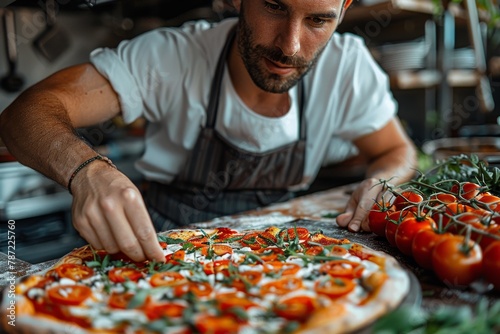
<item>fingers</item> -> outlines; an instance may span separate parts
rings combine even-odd
[[[110,254],[122,252],[134,261],[155,260],[161,262],[166,261],[163,252],[157,240],[157,236],[139,191],[132,187],[125,187],[112,194],[90,200],[86,197],[80,202],[75,198],[73,213],[74,226],[85,239],[96,249],[104,249]]]
[[[161,262],[165,262],[165,257],[162,249],[157,241],[156,232],[141,197],[139,193],[131,189],[127,189],[124,193],[125,211],[126,217],[131,224],[134,233],[144,253],[147,258]]]

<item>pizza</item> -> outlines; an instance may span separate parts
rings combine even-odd
[[[14,297],[3,293],[2,313],[14,302],[16,309],[16,327],[7,324],[8,317],[1,315],[4,330],[15,333],[276,333],[344,333],[362,329],[400,304],[408,293],[410,286],[409,276],[393,257],[345,239],[339,239],[299,226],[281,228],[275,226],[245,231],[229,228],[171,230],[158,234],[158,241],[164,250],[165,262],[133,262],[122,254],[108,254],[104,251],[92,249],[89,245],[75,249],[43,273],[26,276],[17,281]]]

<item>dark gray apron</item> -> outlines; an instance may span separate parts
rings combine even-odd
[[[174,180],[168,185],[150,181],[146,190],[146,198],[155,227],[159,230],[164,230],[253,209],[292,198],[293,194],[287,191],[288,187],[301,183],[303,176],[306,140],[306,126],[303,111],[303,82],[299,82],[299,103],[300,137],[298,141],[263,153],[252,153],[236,147],[219,135],[215,129],[221,85],[224,72],[225,62],[234,38],[236,29],[232,29],[221,53],[213,80],[207,112],[207,123],[201,132],[184,168]]]

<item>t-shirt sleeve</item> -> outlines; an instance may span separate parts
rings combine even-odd
[[[182,90],[191,88],[189,80],[197,81],[189,74],[197,71],[203,75],[207,66],[199,61],[195,62],[193,58],[200,54],[198,46],[189,40],[189,36],[182,31],[165,28],[151,31],[143,34],[133,39],[122,41],[115,49],[101,48],[92,51],[90,61],[103,76],[108,79],[118,96],[122,114],[125,122],[129,123],[142,116],[148,120],[154,122],[164,118],[166,113],[180,108],[183,104],[182,95]],[[191,64],[188,69],[186,64]]]
[[[345,140],[353,140],[376,131],[385,126],[394,116],[397,112],[397,104],[390,90],[389,80],[388,76],[375,61],[361,39],[352,37],[347,40],[345,60],[342,67],[344,82],[340,89],[338,110],[341,110],[342,119],[336,135]]]

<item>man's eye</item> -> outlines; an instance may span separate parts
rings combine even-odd
[[[275,12],[282,10],[282,7],[278,4],[270,2],[265,2],[265,7],[270,10],[270,11]]]
[[[318,17],[314,17],[310,19],[310,20],[314,26],[320,26],[324,25],[327,21]]]

